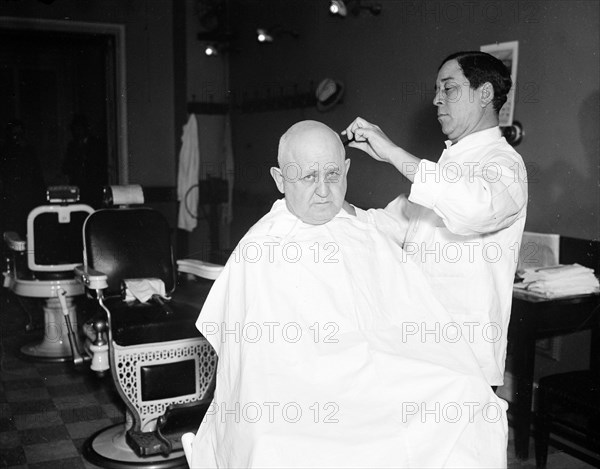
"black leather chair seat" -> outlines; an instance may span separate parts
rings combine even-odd
[[[175,301],[166,301],[163,306],[151,300],[147,303],[140,303],[130,304],[120,301],[107,302],[107,307],[111,310],[113,338],[116,343],[122,346],[138,345],[147,343],[162,342],[192,338],[201,336],[195,325],[199,312],[198,308]]]

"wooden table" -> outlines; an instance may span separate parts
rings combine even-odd
[[[514,433],[516,457],[527,460],[532,416],[531,408],[532,403],[536,347],[536,340],[563,335],[585,330],[592,330],[590,366],[600,368],[600,296],[596,295],[554,300],[547,300],[526,296],[516,291],[513,296],[512,309],[508,335],[509,352],[513,357],[511,371],[515,379],[514,397],[509,410]]]

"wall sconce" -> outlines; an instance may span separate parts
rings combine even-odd
[[[382,10],[382,5],[378,3],[365,4],[360,0],[347,0],[346,2],[343,0],[330,0],[329,10],[332,15],[343,17],[346,17],[349,10],[355,17],[359,15],[361,10],[367,10],[374,15],[379,15]]]
[[[284,35],[288,35],[294,38],[298,38],[299,34],[294,31],[284,29],[279,26],[275,26],[269,29],[265,28],[257,28],[257,41],[261,43],[270,43],[274,42],[275,38],[280,37]]]

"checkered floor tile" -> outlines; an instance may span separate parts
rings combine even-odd
[[[42,363],[24,359],[18,351],[23,344],[41,340],[41,329],[28,333],[24,331],[28,316],[23,312],[21,303],[11,294],[4,291],[1,298],[0,320],[2,325],[1,340],[0,385],[0,442],[1,452],[0,467],[41,469],[46,468],[96,468],[81,456],[81,449],[86,439],[98,430],[124,420],[123,406],[109,378],[99,378],[86,367],[77,369],[72,363]],[[41,308],[37,317],[35,308],[32,312],[34,323],[41,325]]]

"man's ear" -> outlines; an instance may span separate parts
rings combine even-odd
[[[280,168],[275,167],[271,167],[270,169],[270,173],[280,193],[284,194],[284,191],[283,176],[281,171]]]
[[[345,169],[346,177],[349,171],[351,161],[350,159],[346,159],[345,162]]]
[[[480,88],[480,93],[482,105],[486,106],[492,102],[494,97],[494,92],[493,85],[489,82],[485,82]]]

